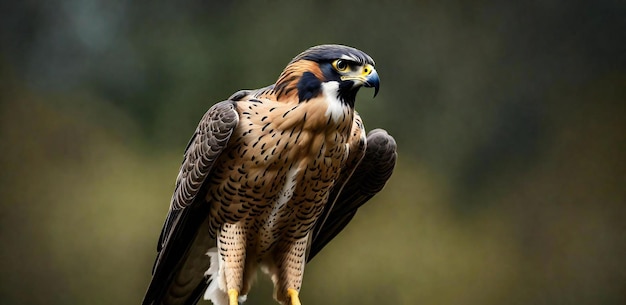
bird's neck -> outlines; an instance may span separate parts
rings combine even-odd
[[[278,102],[291,102],[293,101],[304,102],[317,97],[321,94],[321,79],[323,79],[323,75],[317,63],[309,60],[301,60],[287,66],[278,79],[273,88],[271,93]]]

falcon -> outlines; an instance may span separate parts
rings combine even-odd
[[[362,51],[342,45],[322,45],[308,49],[291,60],[273,85],[256,90],[242,90],[210,108],[202,118],[185,151],[167,216],[157,246],[158,253],[152,274],[152,279],[143,301],[144,305],[196,304],[202,297],[218,305],[238,305],[245,301],[258,268],[269,274],[274,284],[274,298],[282,305],[300,305],[299,297],[305,265],[342,230],[353,217],[359,207],[381,190],[391,175],[396,161],[396,142],[386,131],[377,128],[366,135],[362,120],[354,108],[357,93],[361,87],[373,87],[375,97],[379,89],[379,78],[372,58]]]

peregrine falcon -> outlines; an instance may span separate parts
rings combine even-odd
[[[396,161],[396,142],[385,130],[377,129],[366,135],[361,118],[354,109],[357,92],[362,87],[373,87],[375,97],[379,89],[379,78],[372,58],[361,50],[341,45],[320,45],[308,49],[291,60],[273,85],[255,90],[242,90],[210,108],[202,118],[185,151],[167,216],[157,246],[158,253],[152,273],[152,279],[142,304],[153,305],[196,304],[202,297],[218,305],[236,305],[245,302],[258,267],[270,276],[274,284],[274,298],[282,305],[300,305],[299,297],[305,265],[345,227],[360,206],[381,190],[391,175]]]

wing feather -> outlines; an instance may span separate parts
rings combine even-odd
[[[383,129],[374,129],[367,135],[367,143],[362,160],[352,172],[343,174],[344,184],[339,184],[330,192],[329,201],[335,203],[327,206],[328,210],[324,210],[325,220],[314,227],[314,234],[308,258],[308,262],[339,233],[343,230],[356,213],[357,209],[379,192],[384,186],[391,175],[395,166],[397,157],[397,146],[395,140]]]
[[[142,304],[161,304],[165,293],[179,271],[196,237],[197,232],[208,214],[209,207],[205,202],[205,191],[203,186],[209,175],[214,164],[226,147],[239,121],[239,116],[236,110],[235,100],[228,100],[216,104],[208,110],[201,120],[185,151],[184,158],[176,182],[169,211],[157,245],[158,254],[153,269],[153,277]],[[193,304],[203,291],[202,287],[193,287],[188,291],[182,293],[188,293],[186,304]],[[202,280],[200,286],[207,286]]]

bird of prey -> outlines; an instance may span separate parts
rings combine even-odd
[[[258,268],[270,275],[274,285],[274,298],[282,305],[300,305],[299,296],[305,265],[347,225],[360,206],[381,190],[392,173],[396,159],[396,142],[385,130],[377,129],[366,135],[361,118],[354,109],[357,92],[361,87],[374,87],[374,97],[379,90],[379,78],[372,58],[362,51],[342,45],[320,45],[307,50],[292,59],[274,84],[258,90],[242,90],[210,108],[202,118],[185,151],[168,214],[159,239],[152,279],[143,301],[144,305],[195,304],[203,297],[218,305],[238,305],[245,301]]]

